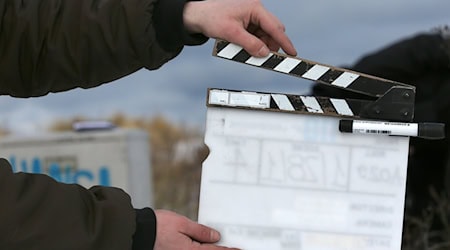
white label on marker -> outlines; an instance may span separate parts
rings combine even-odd
[[[396,135],[407,136],[418,136],[418,124],[414,123],[385,122],[369,121],[364,121],[355,120],[353,123],[353,133],[374,134]]]

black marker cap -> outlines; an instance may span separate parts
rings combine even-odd
[[[434,140],[440,139],[444,139],[445,137],[445,124],[441,123],[419,123],[418,130],[418,137],[426,139],[436,139]]]
[[[353,120],[340,120],[339,123],[339,131],[341,132],[352,133],[353,131]]]

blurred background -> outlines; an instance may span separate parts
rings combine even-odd
[[[16,133],[32,133],[44,130],[56,119],[67,118],[80,115],[94,119],[105,118],[117,113],[124,113],[133,117],[151,117],[160,114],[172,122],[203,127],[205,120],[205,110],[206,88],[213,87],[232,89],[302,94],[309,90],[309,82],[217,58],[211,56],[214,41],[212,40],[200,47],[186,47],[179,57],[155,71],[142,70],[120,80],[89,90],[78,89],[63,93],[51,94],[41,98],[19,99],[0,96],[0,127]],[[331,65],[340,66],[353,63],[364,54],[371,52],[399,39],[440,26],[450,23],[450,1],[446,0],[390,0],[367,1],[350,0],[344,1],[318,0],[287,0],[275,1],[263,0],[264,5],[278,17],[286,26],[287,34],[291,37],[300,57]]]
[[[150,134],[151,161],[155,194],[155,207],[171,209],[196,220],[197,213],[199,185],[202,161],[207,156],[208,150],[203,144],[206,108],[206,92],[209,87],[243,90],[300,94],[308,94],[312,84],[308,81],[216,58],[211,56],[214,41],[212,39],[202,46],[185,48],[179,57],[155,71],[141,70],[129,76],[93,89],[77,89],[62,93],[48,95],[44,97],[23,99],[0,96],[0,135],[34,135],[46,131],[70,131],[72,122],[83,120],[108,120],[120,127],[143,129]],[[351,0],[343,1],[321,0],[262,0],[263,4],[282,21],[298,52],[298,57],[336,66],[350,65],[364,55],[377,50],[398,40],[450,24],[450,0],[389,0],[367,1]],[[449,203],[436,193],[437,206],[420,217],[412,218],[405,223],[405,238],[404,249],[450,249],[450,228],[447,223],[439,239],[421,237],[432,234],[432,221],[443,216],[448,220]]]

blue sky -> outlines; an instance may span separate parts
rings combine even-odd
[[[44,97],[23,99],[0,96],[0,127],[6,127],[19,134],[40,133],[54,120],[82,115],[94,119],[102,119],[119,112],[135,117],[151,117],[155,115],[162,115],[175,122],[203,127],[205,122],[206,103],[206,91],[208,87],[270,92],[306,94],[309,88],[309,82],[288,76],[216,58],[211,55],[214,40],[196,47],[186,47],[179,56],[156,71],[141,70],[129,76],[93,89],[85,90],[79,89],[57,94],[50,94]],[[450,25],[450,0],[382,0],[372,1],[350,0],[343,1],[329,0],[262,0],[263,4],[285,24],[287,34],[291,37],[300,57],[328,64],[339,66],[353,63],[364,54],[372,52],[400,39],[411,36],[419,32],[426,32],[437,26]]]

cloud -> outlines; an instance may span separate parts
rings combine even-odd
[[[17,131],[36,132],[42,130],[44,125],[58,118],[67,118],[77,115],[82,115],[95,118],[107,117],[114,113],[121,112],[136,116],[152,116],[160,113],[174,121],[196,124],[200,126],[204,124],[206,109],[206,89],[210,87],[256,91],[305,94],[310,86],[308,81],[217,58],[211,56],[213,40],[202,46],[186,47],[180,56],[156,71],[141,70],[129,76],[108,84],[88,90],[79,89],[38,98],[16,99],[0,95],[0,126],[6,126]],[[440,25],[450,24],[448,12],[450,8],[450,0],[403,0],[391,1],[387,0],[371,1],[349,0],[343,1],[321,0],[263,0],[263,4],[285,24],[287,31],[298,51],[300,57],[332,65],[340,65],[351,64],[364,54],[371,52],[397,40]]]

